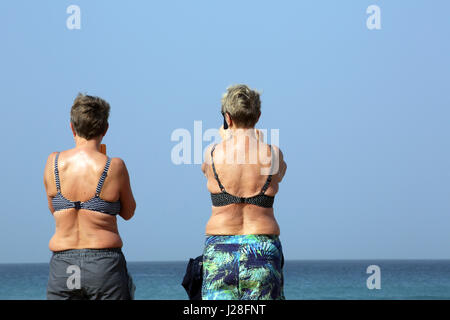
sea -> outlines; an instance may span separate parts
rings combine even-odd
[[[285,296],[287,300],[371,300],[375,299],[404,300],[427,300],[431,299],[442,300],[450,300],[450,260],[358,260],[322,261],[306,260],[304,261],[286,261],[284,266]],[[128,262],[128,268],[136,286],[135,299],[144,300],[187,300],[188,296],[181,285],[188,261],[183,262]],[[46,288],[49,270],[48,263],[0,264],[0,300],[7,300],[33,300],[46,299]]]

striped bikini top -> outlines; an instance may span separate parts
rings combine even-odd
[[[83,209],[90,210],[112,215],[116,215],[120,213],[121,206],[120,205],[120,200],[115,202],[111,202],[101,199],[100,196],[101,190],[109,168],[111,160],[108,156],[108,158],[105,166],[97,186],[95,196],[87,201],[83,202],[77,201],[73,201],[69,200],[62,195],[59,176],[58,165],[59,151],[55,158],[54,171],[57,190],[57,194],[52,199],[52,204],[55,212],[60,210],[73,208],[77,209]]]
[[[239,203],[251,204],[262,207],[267,208],[273,208],[274,197],[272,196],[264,195],[269,186],[272,179],[272,175],[269,175],[260,193],[257,195],[250,197],[238,197],[230,194],[226,191],[224,187],[220,181],[217,173],[215,167],[213,159],[213,153],[215,149],[216,145],[214,145],[211,151],[211,155],[212,167],[215,178],[216,179],[221,190],[221,193],[211,193],[212,205],[216,207]],[[272,153],[273,151],[271,146]]]

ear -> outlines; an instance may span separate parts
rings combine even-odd
[[[227,123],[229,128],[231,128],[231,127],[233,123],[231,118],[229,114],[227,113],[225,113],[225,119]]]
[[[76,133],[74,128],[72,122],[70,122],[70,127],[72,131],[74,138],[76,135]]]

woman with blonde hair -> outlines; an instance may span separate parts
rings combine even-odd
[[[261,133],[254,128],[261,114],[260,94],[245,85],[238,85],[228,88],[222,99],[222,112],[225,122],[225,127],[221,128],[222,142],[210,148],[201,169],[207,178],[207,187],[211,194],[212,206],[212,214],[206,226],[206,238],[203,256],[203,271],[202,300],[216,299],[234,300],[257,299],[284,299],[282,266],[283,262],[282,246],[279,239],[280,229],[274,215],[273,202],[287,167],[280,150],[275,146],[264,143],[261,138]],[[267,158],[271,161],[262,161]]]

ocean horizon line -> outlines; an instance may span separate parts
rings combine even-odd
[[[414,261],[423,262],[428,261],[432,262],[435,261],[446,262],[450,262],[450,258],[363,258],[359,259],[353,258],[343,258],[341,259],[285,259],[285,262],[347,262],[386,261],[399,262],[403,261],[408,262]],[[189,260],[189,258],[182,260],[127,260],[127,263],[187,263]],[[0,262],[0,265],[29,264],[48,264],[50,261],[41,261],[37,262]]]

